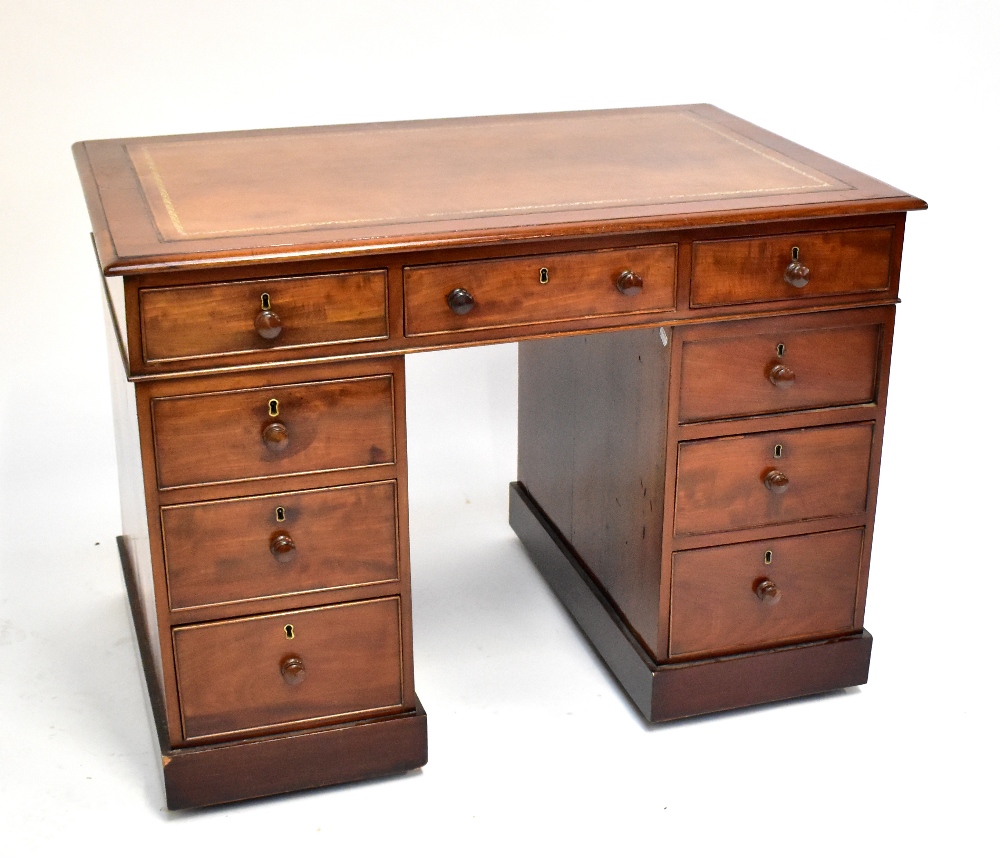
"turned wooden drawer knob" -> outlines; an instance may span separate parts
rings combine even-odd
[[[781,592],[777,585],[769,579],[765,578],[756,583],[754,589],[755,593],[760,600],[767,604],[775,604],[779,602],[781,597]]]
[[[289,656],[284,659],[280,666],[280,672],[287,685],[294,686],[299,684],[305,679],[305,668],[302,659],[296,656]]]
[[[275,421],[266,425],[262,431],[262,438],[267,447],[274,451],[281,451],[287,447],[289,440],[289,434],[286,426],[280,421]]]
[[[784,280],[789,284],[797,288],[803,288],[809,283],[810,275],[810,269],[802,263],[799,258],[799,248],[795,246],[792,250],[792,260],[786,268],[784,275]]]
[[[297,548],[291,536],[285,533],[278,533],[272,540],[270,546],[271,553],[278,562],[287,563],[293,560],[296,554]]]
[[[789,484],[789,479],[785,474],[778,470],[772,469],[765,475],[763,480],[766,487],[775,494],[782,494],[787,491]]]
[[[472,295],[466,290],[462,288],[456,288],[449,293],[447,297],[447,302],[452,311],[459,315],[464,315],[470,312],[475,306],[475,301]]]
[[[796,376],[794,370],[787,366],[779,363],[773,366],[770,371],[768,376],[771,383],[776,387],[780,389],[786,389],[790,387],[794,384]]]
[[[627,270],[619,274],[616,283],[616,287],[621,294],[628,296],[633,296],[641,292],[643,285],[643,281],[641,276],[631,271]]]
[[[266,340],[272,340],[277,338],[282,332],[282,322],[279,316],[272,310],[268,309],[260,311],[255,320],[255,328],[259,336]]]

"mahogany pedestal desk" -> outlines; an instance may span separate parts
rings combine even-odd
[[[509,518],[529,554],[636,705],[651,721],[663,721],[865,683],[872,644],[863,621],[905,215],[925,203],[709,106],[694,106],[95,141],[75,145],[106,296],[124,532],[120,552],[160,743],[168,807],[200,806],[406,771],[426,762],[426,720],[413,685],[403,355],[415,351],[512,341],[519,344],[519,459]]]

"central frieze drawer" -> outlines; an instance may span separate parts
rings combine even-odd
[[[178,688],[185,740],[193,740],[273,727],[306,727],[320,719],[373,714],[399,708],[403,703],[400,609],[398,597],[367,601],[174,628],[173,633]]]
[[[679,552],[673,555],[671,587],[670,656],[706,656],[844,633],[853,630],[864,533],[864,528],[846,530]]]
[[[707,307],[759,302],[808,299],[815,297],[886,291],[890,288],[893,228],[880,228],[794,234],[756,238],[700,242],[693,243],[692,260],[691,307]]]
[[[660,245],[626,249],[573,253],[404,268],[405,334],[411,336],[598,317],[672,311],[675,307],[677,245]]]
[[[398,580],[396,482],[385,481],[290,493],[162,507],[161,516],[170,607],[175,610],[393,581]]]
[[[875,399],[882,329],[880,324],[802,328],[793,320],[773,321],[773,333],[689,340],[683,343],[679,416],[681,423],[807,409],[870,403]]]
[[[679,443],[675,514],[675,535],[686,535],[731,531],[774,524],[865,513],[867,505],[869,467],[874,423],[863,423],[761,433]]]
[[[392,375],[159,398],[151,400],[158,484],[164,488],[342,469],[395,462]]]
[[[139,292],[143,358],[147,363],[387,338],[388,334],[386,308],[386,271],[364,272],[224,283],[202,286],[144,289]]]

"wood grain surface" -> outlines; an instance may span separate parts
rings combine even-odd
[[[377,377],[280,386],[206,394],[156,398],[152,403],[158,482],[161,488],[358,467],[395,461],[392,376]],[[269,426],[279,424],[286,427],[287,441],[283,449],[268,444],[262,436]],[[268,408],[272,399],[278,403],[278,414],[272,417]]]
[[[543,507],[641,639],[653,648],[656,641],[663,539],[664,477],[666,442],[668,352],[656,328],[520,344],[519,349],[518,478]]]
[[[874,401],[883,326],[877,323],[846,325],[836,316],[771,320],[769,333],[740,335],[741,326],[714,326],[711,331],[697,330],[704,338],[688,339],[683,344],[679,421],[688,422],[866,403]]]
[[[691,305],[701,307],[809,298],[820,296],[885,291],[890,288],[892,229],[869,229],[793,234],[764,238],[727,241],[698,241],[694,242],[691,290]],[[809,269],[809,282],[800,289],[787,282],[784,275],[793,258],[793,248],[798,248],[797,258]]]
[[[873,435],[873,423],[863,423],[754,434],[679,443],[674,535],[731,531],[779,523],[863,513],[867,504],[869,466]],[[768,489],[765,476],[777,470],[787,476],[788,484],[783,494]],[[781,445],[781,458],[775,458],[775,449]]]
[[[138,292],[144,362],[151,363],[253,352],[270,352],[305,346],[387,338],[388,334],[386,312],[386,276],[384,271],[319,276],[241,281],[199,287],[144,289]],[[279,320],[280,331],[271,338],[262,338],[254,325],[262,310],[263,302]]]
[[[264,496],[162,507],[161,514],[168,589],[171,610],[224,603],[242,602],[398,580],[398,555],[395,481],[386,481]],[[272,543],[280,537],[289,540],[291,547],[279,560],[272,550]],[[268,609],[257,602],[253,609]]]
[[[491,261],[404,268],[405,328],[407,337],[458,330],[475,330],[551,321],[672,311],[676,304],[676,245],[668,245],[572,254],[558,254]],[[476,303],[467,314],[457,314],[448,306],[447,297],[455,289],[467,289]],[[619,277],[627,271],[640,276],[642,284],[638,294],[624,294],[615,286]]]
[[[854,630],[854,610],[864,533],[861,528],[787,538],[752,542],[675,553],[672,558],[670,656],[708,656],[755,648],[768,648],[803,639],[829,637]],[[780,597],[761,599],[754,588],[762,579],[772,583]]]
[[[185,738],[189,740],[251,732],[274,727],[306,726],[335,717],[370,715],[404,707],[399,598],[389,598],[174,628],[173,633],[178,689]],[[291,685],[283,676],[282,665],[293,656],[303,662],[303,678]]]

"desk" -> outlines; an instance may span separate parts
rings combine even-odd
[[[519,341],[519,463],[511,490],[510,521],[534,561],[645,717],[663,721],[860,684],[866,681],[872,642],[863,620],[905,216],[925,203],[709,106],[695,106],[95,141],[73,148],[90,211],[106,301],[124,530],[119,547],[160,743],[169,807],[199,806],[406,771],[426,762],[426,720],[413,683],[409,580],[404,355],[411,351]]]

